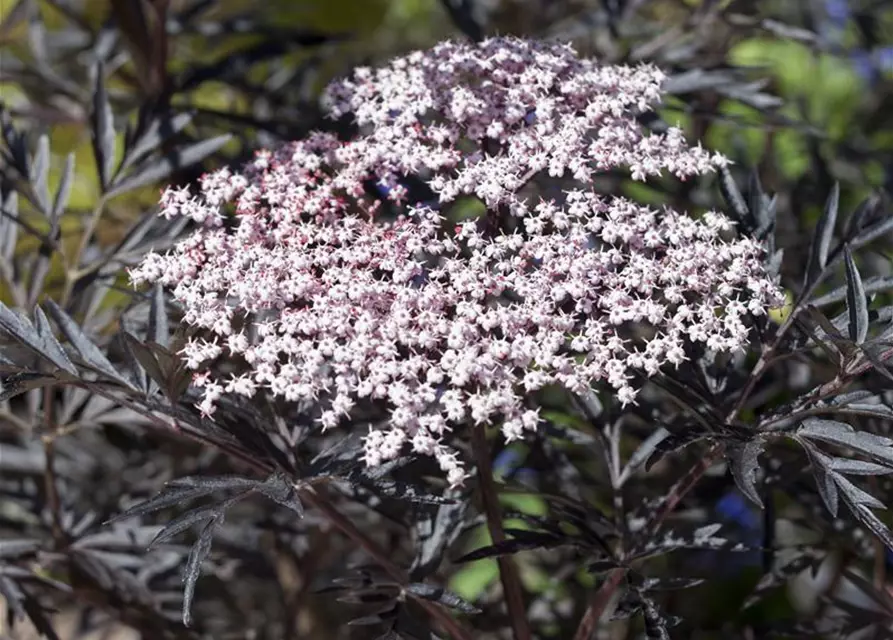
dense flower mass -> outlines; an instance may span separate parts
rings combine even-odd
[[[680,129],[674,128],[662,135],[645,135],[632,116],[659,100],[663,73],[651,66],[602,66],[578,57],[571,46],[496,37],[478,45],[443,43],[426,52],[416,52],[379,70],[356,69],[353,78],[331,85],[325,97],[332,115],[352,114],[359,125],[369,129],[364,136],[335,153],[342,165],[343,187],[348,187],[361,175],[376,175],[394,183],[402,174],[430,173],[429,184],[444,203],[464,194],[474,194],[491,207],[504,203],[518,216],[527,212],[530,205],[516,194],[530,175],[542,171],[555,178],[570,173],[574,179],[586,185],[596,173],[626,165],[636,180],[667,170],[682,179],[711,171],[723,158],[688,146]]]
[[[197,196],[186,189],[168,189],[161,198],[163,216],[188,216],[200,224],[198,230],[167,255],[152,254],[131,273],[134,283],[159,282],[170,287],[185,309],[187,323],[207,330],[205,337],[187,342],[182,355],[192,369],[205,372],[216,357],[241,358],[248,366],[225,380],[197,374],[205,395],[200,409],[209,415],[223,392],[252,396],[262,389],[288,400],[317,402],[323,428],[337,427],[359,402],[376,402],[387,408],[390,428],[367,435],[365,461],[372,466],[393,458],[406,448],[435,456],[452,484],[464,479],[462,463],[444,438],[455,426],[498,422],[509,440],[535,428],[539,414],[525,402],[530,392],[555,383],[577,393],[603,380],[624,404],[635,401],[634,373],[648,376],[685,360],[685,344],[700,343],[716,351],[734,350],[747,344],[746,318],[780,302],[779,291],[761,269],[761,247],[750,239],[727,240],[734,225],[720,213],[708,212],[699,221],[670,210],[658,211],[593,191],[590,178],[608,169],[629,167],[637,179],[667,171],[681,178],[709,172],[725,160],[685,145],[680,130],[648,135],[633,118],[659,98],[660,72],[650,67],[603,67],[577,57],[571,47],[501,38],[474,45],[448,43],[398,59],[379,71],[363,69],[327,90],[326,99],[333,116],[354,114],[361,133],[347,143],[322,132],[258,156],[238,174],[225,169],[203,177]],[[438,206],[408,203],[403,180],[408,174],[423,179],[443,204],[473,194],[487,205],[490,217],[512,215],[520,223],[509,231],[475,219],[448,226]],[[540,173],[559,178],[569,172],[579,186],[550,201],[525,196],[521,188]],[[377,215],[382,203],[366,194],[370,179],[402,213],[395,221]]]

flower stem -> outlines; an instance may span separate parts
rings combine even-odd
[[[589,640],[593,635],[602,616],[610,601],[626,574],[626,569],[619,568],[612,571],[607,579],[597,591],[589,605],[575,633],[574,640]]]
[[[483,425],[477,425],[472,428],[472,443],[476,460],[477,472],[481,497],[489,531],[494,545],[506,540],[502,522],[502,516],[490,461],[490,454]],[[527,620],[522,588],[517,568],[510,557],[502,556],[497,558],[499,572],[513,633],[514,640],[531,640],[532,637]]]

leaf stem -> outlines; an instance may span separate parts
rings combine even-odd
[[[44,479],[44,485],[47,501],[47,507],[50,513],[52,534],[57,549],[65,547],[66,537],[61,518],[61,500],[58,490],[58,483],[55,471],[55,442],[57,426],[55,420],[55,408],[54,403],[55,385],[48,385],[43,392],[44,417],[48,433],[42,437],[42,442],[45,456]]]
[[[626,574],[626,568],[619,568],[611,571],[607,579],[596,592],[583,617],[574,636],[574,640],[590,640],[595,632],[599,622],[613,596]]]

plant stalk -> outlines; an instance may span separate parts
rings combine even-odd
[[[494,545],[503,542],[506,538],[502,522],[502,516],[490,460],[490,452],[483,425],[475,425],[472,429],[472,444],[476,460],[477,472],[481,497],[489,531]],[[500,555],[497,559],[499,572],[513,633],[514,640],[531,640],[532,636],[526,616],[526,607],[519,575],[512,558]]]

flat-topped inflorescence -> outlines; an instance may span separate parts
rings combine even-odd
[[[667,209],[657,210],[594,191],[591,181],[599,172],[626,167],[637,180],[666,171],[682,179],[712,171],[726,160],[686,144],[678,128],[659,135],[643,130],[634,117],[659,99],[662,75],[656,68],[603,66],[577,57],[569,46],[496,37],[478,45],[450,43],[400,58],[380,70],[361,69],[328,89],[324,98],[333,116],[354,115],[360,134],[344,142],[325,132],[261,153],[239,173],[226,168],[202,178],[199,193],[170,188],[162,197],[163,216],[189,216],[200,225],[168,255],[151,254],[131,275],[134,283],[161,282],[184,306],[186,323],[208,330],[205,337],[188,341],[182,354],[206,393],[200,409],[208,415],[223,392],[251,397],[262,389],[291,401],[312,401],[321,407],[319,422],[328,429],[347,419],[358,402],[377,401],[387,410],[389,427],[367,435],[365,461],[375,466],[406,449],[435,456],[453,485],[466,476],[456,451],[446,442],[447,432],[464,423],[499,423],[507,440],[536,428],[539,414],[524,401],[529,393],[553,383],[576,393],[604,380],[624,405],[636,399],[633,374],[654,375],[663,366],[684,362],[686,345],[698,342],[715,351],[730,351],[747,345],[746,317],[781,303],[779,290],[762,270],[762,247],[749,238],[732,239],[734,224],[720,213],[710,211],[697,220]],[[471,194],[486,204],[490,215],[516,217],[512,232],[471,220],[452,227],[434,204],[408,203],[407,175],[422,179],[444,204]],[[569,173],[579,186],[553,200],[532,197],[521,189],[540,172],[556,178]],[[210,362],[220,357],[241,359],[243,370],[223,380],[209,375]],[[367,194],[373,180],[400,214],[396,219],[379,216],[382,202]],[[634,338],[624,328],[634,325],[649,327]]]

